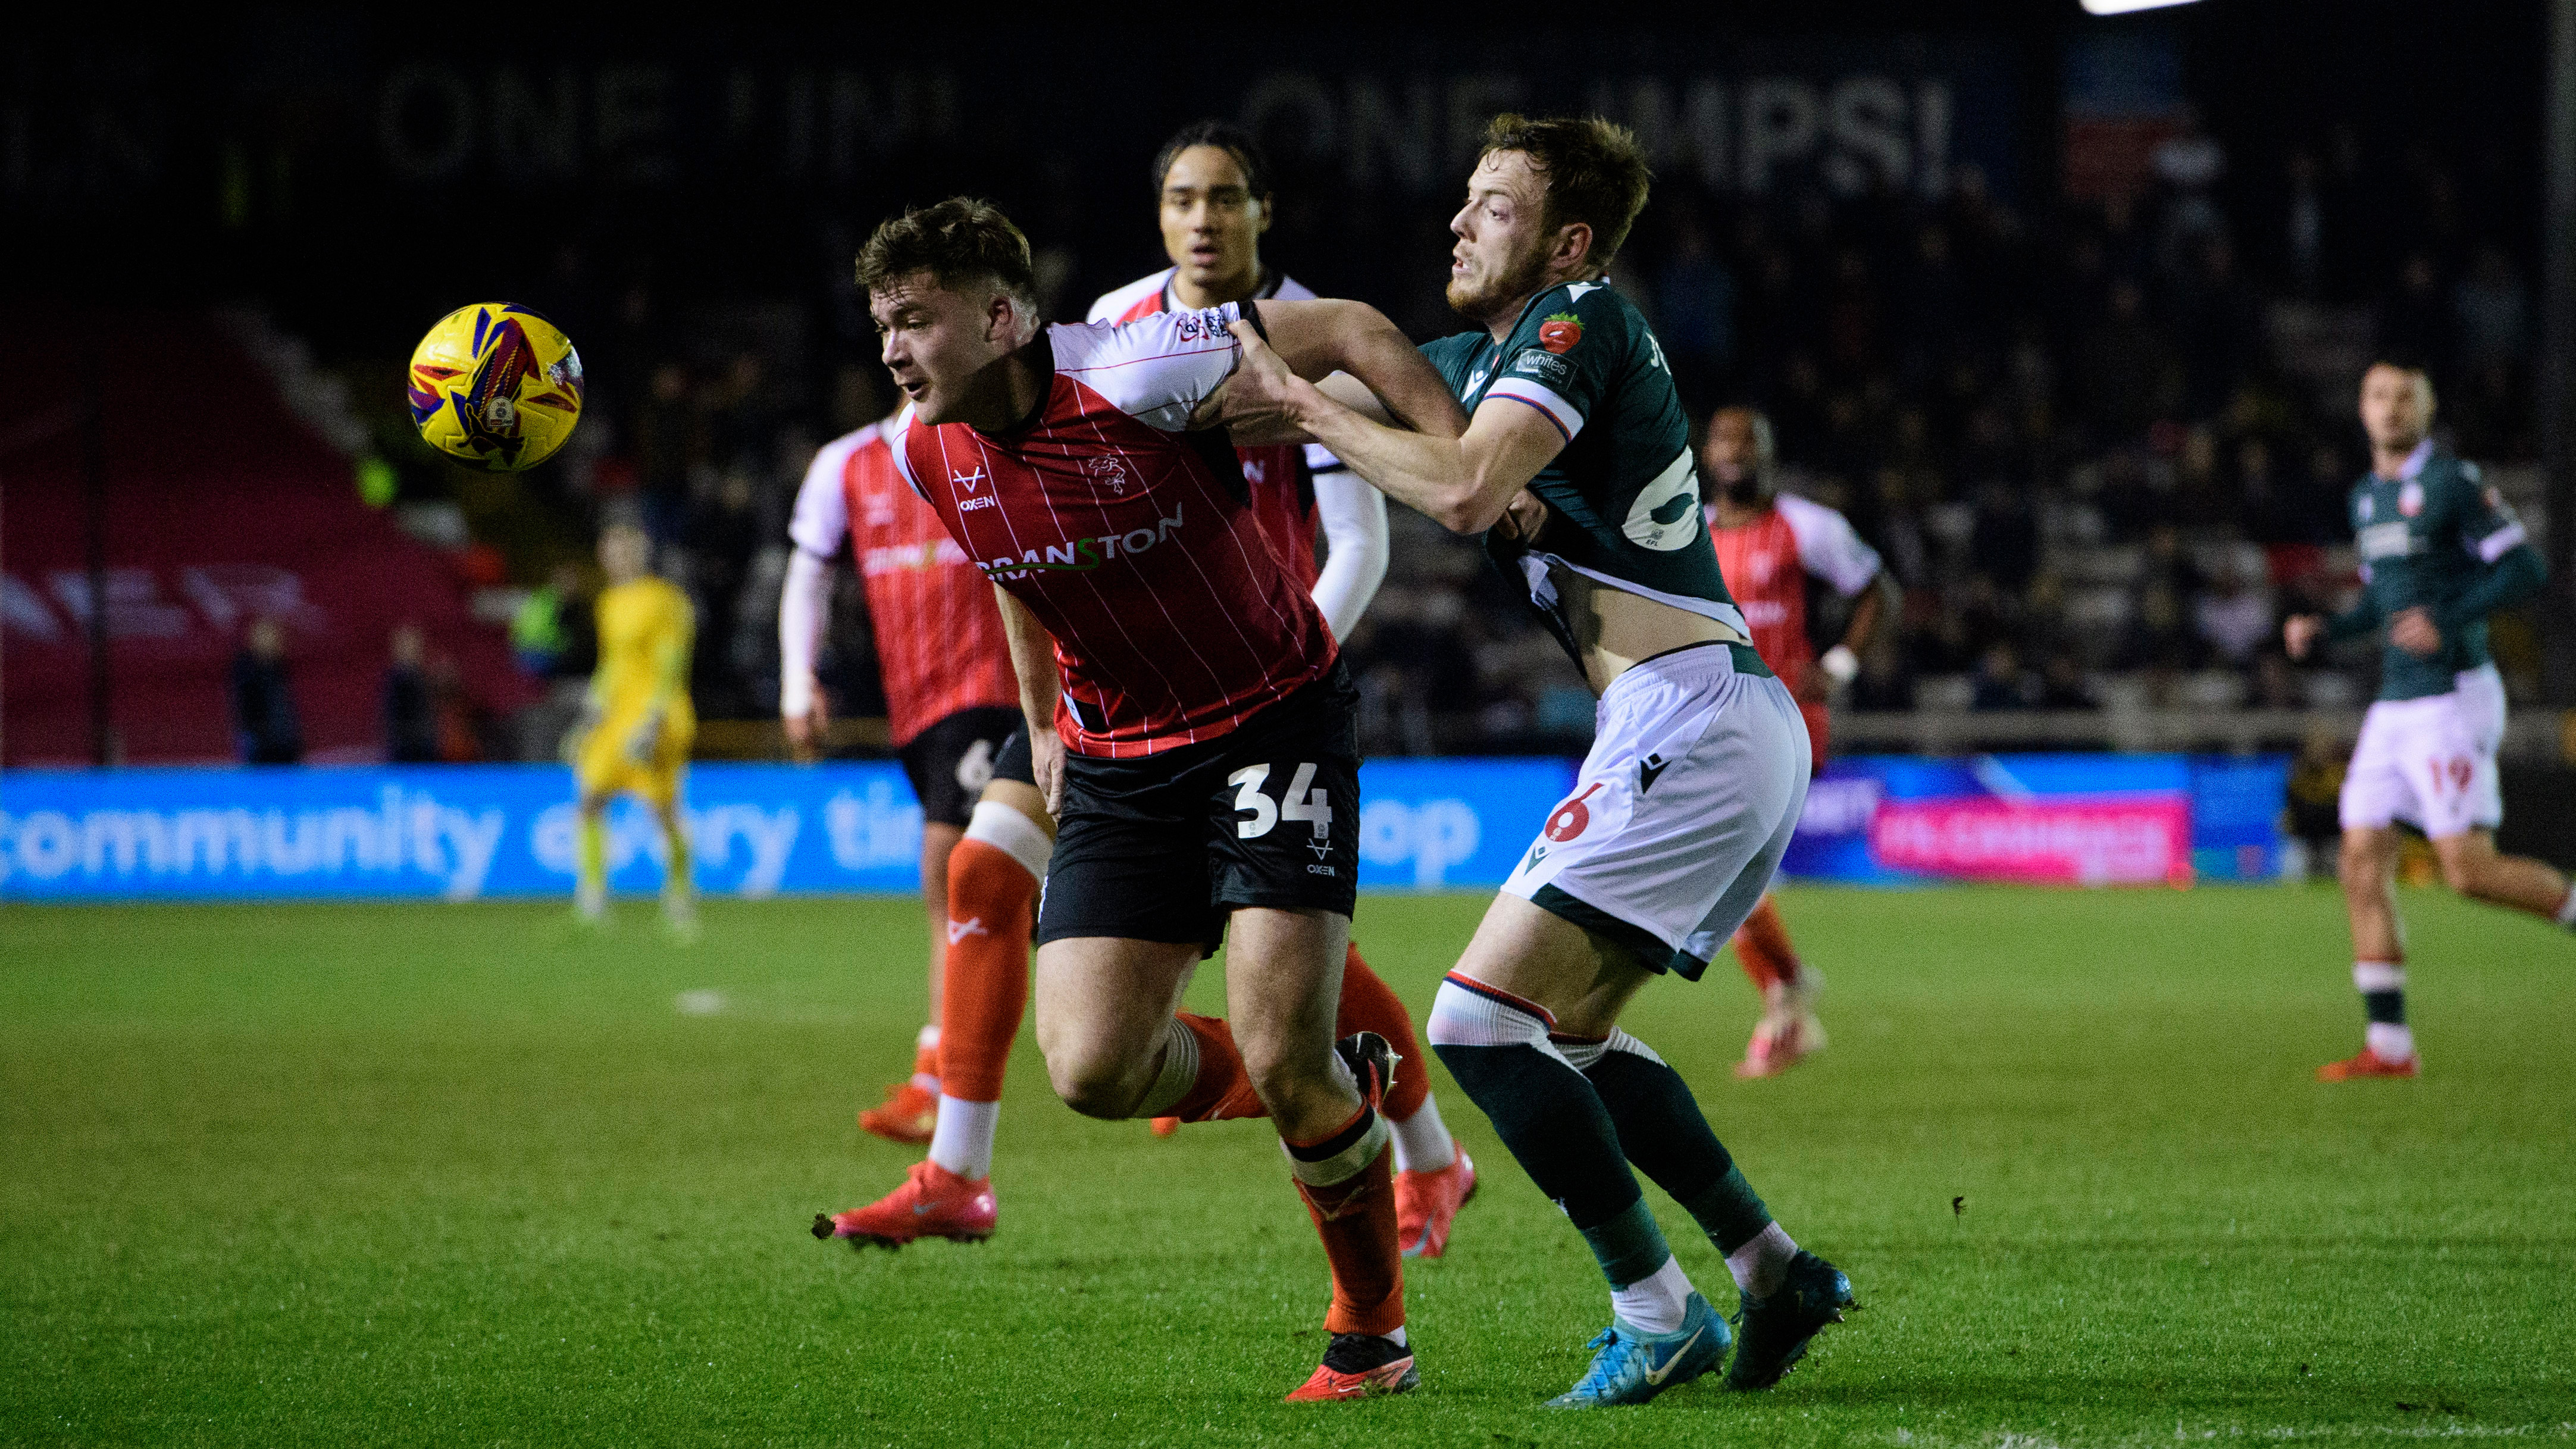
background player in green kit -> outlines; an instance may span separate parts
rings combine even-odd
[[[2340,873],[2354,945],[2354,978],[2367,1010],[2366,1046],[2357,1056],[2319,1068],[2322,1080],[2419,1075],[2419,1062],[2404,1010],[2403,944],[2393,891],[2397,820],[2416,826],[2429,838],[2450,887],[2465,896],[2529,911],[2576,930],[2576,895],[2566,878],[2544,863],[2497,853],[2493,833],[2502,815],[2496,757],[2505,723],[2505,693],[2487,650],[2487,616],[2532,595],[2545,580],[2545,566],[2508,505],[2472,464],[2438,449],[2427,437],[2435,406],[2430,381],[2422,370],[2382,361],[2364,375],[2359,412],[2372,446],[2373,470],[2353,486],[2349,503],[2364,587],[2356,605],[2331,619],[2301,614],[2284,622],[2285,644],[2293,658],[2303,657],[2320,636],[2343,640],[2386,626],[2381,689],[2364,722],[2340,799]]]
[[[1852,1299],[1845,1275],[1788,1239],[1720,1145],[1679,1073],[1615,1023],[1629,998],[1657,973],[1696,978],[1769,887],[1807,791],[1810,749],[1794,697],[1762,663],[1720,576],[1704,523],[1688,430],[1661,348],[1635,309],[1600,278],[1644,203],[1650,175],[1630,133],[1600,120],[1494,120],[1459,214],[1447,299],[1479,328],[1423,348],[1471,414],[1466,435],[1424,446],[1365,415],[1379,411],[1360,389],[1299,383],[1249,333],[1228,420],[1256,436],[1267,426],[1322,442],[1369,482],[1458,532],[1481,532],[1602,696],[1595,743],[1568,798],[1553,810],[1436,998],[1426,1036],[1526,1170],[1586,1237],[1612,1287],[1613,1319],[1584,1378],[1552,1403],[1569,1408],[1639,1402],[1717,1367],[1731,1338],[1726,1325],[1686,1277],[1644,1203],[1632,1167],[1656,1182],[1690,1213],[1725,1257],[1742,1296],[1742,1338],[1728,1382],[1746,1390],[1772,1385]]]

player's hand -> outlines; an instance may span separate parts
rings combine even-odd
[[[1041,793],[1050,816],[1061,818],[1064,768],[1064,747],[1060,736],[1051,727],[1030,731],[1033,781]]]
[[[2286,651],[2291,659],[2300,660],[2305,658],[2324,629],[2324,622],[2321,617],[2313,614],[2294,614],[2285,619],[2283,626],[2283,640]]]
[[[822,691],[818,688],[811,692],[811,706],[805,714],[782,716],[782,727],[790,759],[801,766],[817,763],[828,735],[828,708]]]
[[[1534,547],[1548,520],[1547,505],[1528,489],[1524,488],[1516,493],[1506,505],[1503,513],[1489,532],[1497,533],[1504,542],[1516,544],[1524,548]]]
[[[640,766],[651,764],[658,747],[664,722],[663,712],[657,709],[648,713],[628,735],[625,745],[625,753],[630,761]]]
[[[2422,657],[2429,657],[2440,652],[2443,642],[2440,630],[2425,607],[2419,605],[2399,612],[2392,618],[2389,633],[2390,641],[2406,651]]]
[[[1236,321],[1229,329],[1241,345],[1241,354],[1233,373],[1197,407],[1192,416],[1193,427],[1224,426],[1244,439],[1258,439],[1271,432],[1303,436],[1293,410],[1306,386],[1284,363],[1248,321]]]

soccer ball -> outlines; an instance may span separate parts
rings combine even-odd
[[[581,363],[569,339],[554,324],[527,308],[501,303],[481,303],[458,309],[432,327],[416,348],[409,363],[407,396],[413,420],[425,441],[455,459],[492,471],[515,471],[535,466],[555,454],[571,436],[581,411],[584,385]]]

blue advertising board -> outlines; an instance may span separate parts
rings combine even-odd
[[[176,769],[0,773],[0,899],[24,901],[261,899],[526,898],[569,893],[577,830],[565,771],[539,766],[242,770]],[[2277,872],[2285,757],[2027,755],[1946,760],[1868,756],[1835,761],[1814,784],[1783,869],[1791,876],[1887,884],[1960,877],[2089,881],[2267,878]],[[741,896],[917,890],[921,812],[899,768],[888,762],[813,766],[710,764],[692,770],[685,811],[701,890]],[[1386,759],[1363,766],[1359,884],[1377,892],[1493,887],[1504,879],[1550,809],[1573,785],[1575,762],[1552,759]],[[625,800],[609,813],[608,856],[614,888],[642,892],[659,884],[663,846],[649,813]]]
[[[1792,876],[1881,884],[1964,878],[2065,881],[2075,883],[2268,879],[2279,872],[2279,818],[2289,767],[2287,756],[2215,757],[2070,753],[1931,759],[1896,755],[1835,759],[1813,783],[1783,870]]]
[[[564,770],[538,766],[165,770],[0,773],[0,900],[505,898],[565,895],[572,884],[577,826]],[[707,892],[740,895],[917,891],[921,812],[899,768],[889,762],[814,766],[710,764],[692,770],[685,804],[697,882]],[[1566,760],[1402,760],[1364,767],[1359,876],[1364,889],[1425,890],[1498,884],[1573,775]],[[658,885],[664,847],[648,811],[622,800],[609,813],[608,860],[615,889],[646,891]]]

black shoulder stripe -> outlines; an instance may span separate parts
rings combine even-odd
[[[1259,312],[1256,301],[1248,300],[1238,305],[1239,315],[1251,324],[1256,334],[1267,345],[1271,340]]]

